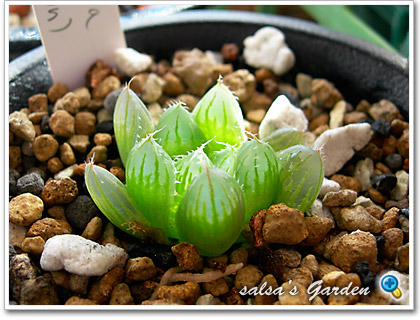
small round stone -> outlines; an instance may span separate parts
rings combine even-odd
[[[58,172],[63,169],[64,166],[60,159],[58,157],[54,157],[50,159],[49,158],[47,165],[49,171],[54,174]]]
[[[17,186],[17,180],[19,179],[20,175],[15,169],[9,168],[9,193],[12,195],[16,195],[18,191]]]
[[[75,133],[79,135],[85,135],[89,136],[93,134],[96,130],[96,115],[90,112],[80,112],[76,114],[75,119]]]
[[[38,197],[30,193],[24,193],[12,199],[9,203],[9,221],[17,225],[26,226],[30,225],[34,222],[42,217],[42,213],[44,209],[44,205],[42,200]]]
[[[85,229],[87,225],[95,216],[99,215],[100,211],[90,197],[85,195],[80,195],[73,200],[66,208],[65,213],[69,223],[73,227],[80,229]]]
[[[44,186],[44,182],[42,178],[39,174],[33,172],[25,175],[19,178],[16,183],[17,192],[18,194],[27,193],[31,193],[35,195],[39,195],[41,193]]]
[[[97,133],[94,137],[94,143],[97,145],[109,146],[112,142],[112,137],[110,134],[104,133]]]
[[[371,177],[371,181],[372,185],[374,188],[382,193],[385,192],[390,192],[395,186],[397,182],[397,177],[393,174],[380,174],[378,175],[374,175]]]
[[[56,82],[49,88],[48,93],[48,98],[51,103],[55,103],[58,99],[62,97],[68,92],[69,92],[69,88],[64,84],[62,83]]]
[[[395,153],[388,155],[385,159],[385,164],[392,170],[396,170],[400,169],[403,163],[403,159],[401,155],[397,153]]]
[[[96,128],[96,131],[99,133],[105,133],[112,134],[113,132],[113,121],[103,121],[105,122],[101,122]]]
[[[120,88],[118,89],[113,91],[109,93],[106,97],[103,102],[104,108],[111,114],[113,114],[115,107],[116,102],[119,96],[123,89],[124,88]]]
[[[33,148],[35,156],[39,161],[44,162],[48,160],[54,156],[58,150],[59,147],[59,143],[57,141],[52,135],[48,134],[44,134],[35,138],[35,139],[33,143]]]
[[[66,138],[69,138],[74,135],[75,131],[75,119],[71,114],[64,110],[58,110],[52,114],[49,121],[49,125],[52,131],[58,136]]]

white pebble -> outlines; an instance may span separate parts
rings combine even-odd
[[[408,194],[409,176],[409,175],[406,171],[402,170],[401,170],[397,172],[396,173],[397,183],[393,190],[391,192],[391,199],[394,200],[398,201],[402,200],[406,198]]]
[[[131,48],[120,48],[115,51],[115,56],[118,70],[126,75],[131,77],[135,75],[148,69],[151,65],[153,61],[149,55],[143,54]]]
[[[329,128],[332,129],[340,127],[343,125],[344,117],[346,110],[346,102],[342,100],[335,104],[335,105],[331,111],[330,110],[330,115]]]
[[[356,165],[354,173],[354,177],[358,178],[360,181],[362,185],[362,191],[365,191],[371,188],[372,186],[370,179],[370,178],[373,174],[374,170],[374,163],[372,159],[370,158],[366,158],[363,160],[359,160]]]
[[[369,123],[361,123],[359,124],[351,124],[338,128],[328,130],[321,134],[315,141],[312,147],[316,150],[320,150],[324,160],[325,170],[325,176],[330,176],[340,170],[348,160],[352,158],[356,151],[360,150],[368,144],[371,138],[372,132]]]
[[[340,190],[341,188],[340,184],[335,181],[331,180],[328,179],[324,177],[323,181],[318,197],[319,199],[323,199],[324,196],[329,192],[336,192]]]
[[[107,244],[106,247],[77,235],[57,235],[47,240],[45,244],[40,261],[41,266],[44,270],[51,271],[56,271],[64,269],[70,273],[85,276],[101,276],[116,266],[124,266],[128,256],[124,249],[118,247],[112,244]]]
[[[314,202],[308,211],[305,214],[309,216],[317,216],[323,218],[327,218],[332,219],[333,223],[334,228],[336,225],[335,220],[333,215],[328,207],[324,207],[321,200],[316,198]]]
[[[260,125],[259,129],[259,133],[260,139],[270,135],[273,132],[278,129],[285,128],[294,128],[301,131],[306,131],[308,126],[308,121],[304,113],[301,109],[294,106],[288,99],[285,95],[279,95],[273,102],[267,112]]]
[[[244,39],[244,48],[243,55],[246,63],[251,66],[257,68],[266,68],[278,75],[283,75],[293,67],[295,62],[295,57],[293,51],[286,45],[284,34],[279,29],[272,27],[263,27],[256,32],[255,34]]]

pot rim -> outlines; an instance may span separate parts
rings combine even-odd
[[[319,25],[313,22],[290,17],[269,14],[240,11],[218,10],[191,10],[164,16],[141,17],[141,19],[129,19],[122,21],[122,28],[125,33],[144,28],[167,26],[178,24],[194,24],[198,23],[203,24],[207,23],[211,24],[224,23],[240,24],[269,25],[277,27],[284,30],[306,34],[320,39],[324,39],[356,50],[382,63],[385,63],[400,71],[404,75],[408,77],[409,71],[409,66],[408,59],[398,54],[382,48],[363,40]],[[32,65],[34,65],[45,59],[45,52],[42,45],[39,47],[31,50],[19,57],[9,63],[9,82],[19,76],[19,74]]]

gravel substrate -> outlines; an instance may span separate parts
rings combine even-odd
[[[249,233],[252,242],[235,245],[221,257],[208,258],[200,256],[198,249],[185,242],[171,247],[152,243],[143,243],[115,228],[99,210],[91,199],[84,182],[85,161],[91,158],[125,183],[125,172],[116,147],[112,118],[115,101],[121,88],[128,80],[99,60],[86,73],[86,86],[70,91],[65,84],[56,83],[46,92],[33,95],[28,102],[29,107],[9,115],[9,221],[10,303],[25,305],[140,305],[179,304],[216,305],[370,305],[408,303],[409,245],[409,124],[391,101],[360,101],[358,105],[350,105],[330,81],[299,73],[292,84],[284,82],[267,69],[245,69],[235,45],[227,44],[222,48],[217,60],[197,49],[175,53],[173,62],[159,61],[133,79],[129,87],[145,101],[155,123],[171,101],[182,100],[191,111],[200,98],[216,81],[220,73],[224,82],[237,96],[243,110],[246,130],[257,135],[259,126],[272,102],[280,95],[284,95],[305,113],[309,130],[304,133],[308,146],[324,133],[326,176],[320,195],[306,214],[279,203],[256,213],[251,219]],[[61,238],[55,263],[62,264],[62,270],[49,272],[40,267],[40,258],[47,240],[58,235],[78,235],[85,239]],[[311,287],[320,279],[324,287],[356,287],[369,288],[369,295],[333,294],[320,294],[311,300]],[[378,281],[383,272],[392,270],[398,276],[403,296],[398,300],[378,288]],[[284,290],[284,294],[255,294],[246,290],[254,287],[264,290]],[[87,248],[99,256],[81,255],[73,246]],[[342,155],[351,150],[348,158],[335,157],[338,147]],[[299,292],[295,295],[289,294],[294,287]],[[93,264],[103,262],[100,268]]]

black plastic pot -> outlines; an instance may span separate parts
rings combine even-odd
[[[393,102],[407,119],[409,111],[409,81],[408,60],[399,55],[385,50],[366,42],[320,26],[310,22],[291,18],[271,15],[243,12],[194,10],[163,17],[142,17],[141,20],[133,19],[127,22],[124,28],[128,46],[155,56],[156,60],[164,58],[169,60],[177,49],[190,49],[196,47],[202,50],[219,50],[224,43],[235,43],[241,46],[244,38],[252,34],[261,27],[269,25],[277,27],[283,31],[286,37],[286,41],[296,55],[296,66],[285,76],[292,81],[297,72],[301,72],[327,79],[335,84],[348,102],[356,104],[363,98],[373,103],[382,99],[387,99]],[[9,64],[9,112],[26,107],[28,98],[35,93],[46,92],[52,83],[42,46],[25,54]]]

